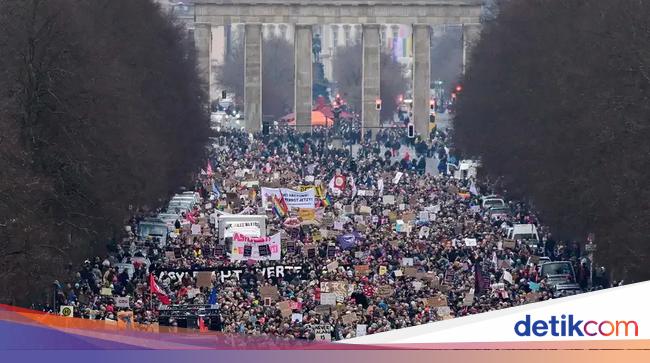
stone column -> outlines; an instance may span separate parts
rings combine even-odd
[[[413,119],[410,121],[414,123],[416,133],[424,139],[428,138],[429,129],[430,101],[431,97],[430,92],[430,71],[431,33],[431,27],[427,24],[412,24],[413,48]]]
[[[365,133],[365,127],[380,127],[380,111],[376,109],[376,100],[380,98],[380,38],[379,34],[380,28],[379,24],[364,24],[362,27],[362,49],[363,47],[362,70],[362,134]],[[379,129],[372,129],[372,134],[376,135]]]
[[[463,50],[462,69],[464,75],[471,57],[471,51],[478,41],[480,37],[480,24],[463,24],[463,36],[462,34],[463,42]]]
[[[302,25],[296,24],[294,34],[294,77],[294,113],[296,121],[296,127],[299,132],[311,132],[312,90],[313,92],[312,73],[312,25]]]
[[[210,24],[201,23],[199,24],[195,24],[194,35],[194,42],[196,50],[198,71],[200,79],[202,82],[202,87],[209,103],[211,101],[210,96],[211,69],[210,64],[210,57],[212,41],[212,33]]]
[[[245,46],[244,61],[245,65],[244,78],[244,97],[245,127],[248,132],[256,132],[260,130],[262,125],[262,24],[245,24],[245,34],[244,38]]]

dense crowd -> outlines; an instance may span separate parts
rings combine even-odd
[[[242,131],[222,131],[214,138],[209,161],[212,169],[199,174],[194,188],[202,200],[190,211],[182,212],[166,240],[138,239],[138,223],[144,215],[131,219],[125,239],[113,245],[108,257],[86,261],[69,283],[57,285],[56,305],[74,305],[76,317],[117,320],[119,311],[133,311],[133,322],[157,323],[163,294],[171,305],[217,304],[220,322],[214,326],[224,332],[306,339],[328,339],[316,335],[328,326],[332,341],[509,307],[554,297],[551,288],[540,274],[534,255],[574,261],[581,285],[586,283],[579,246],[555,242],[533,213],[522,204],[510,202],[511,218],[491,220],[481,207],[481,198],[491,191],[473,178],[463,179],[447,174],[448,149],[440,132],[431,140],[409,140],[402,129],[394,128],[351,138],[344,133],[318,128],[309,137],[287,129],[275,130],[269,135],[252,136]],[[254,214],[267,213],[267,235],[282,234],[282,261],[230,262],[227,245],[224,254],[215,253],[221,243],[216,225],[219,214]],[[262,207],[260,186],[296,187],[319,184],[325,196],[318,198],[316,221],[288,227],[286,219],[296,219],[295,210],[284,217]],[[535,223],[547,249],[538,252],[519,240],[512,246],[504,247],[504,228],[515,223]],[[191,273],[175,274],[168,272],[236,268],[244,270],[237,278],[214,274],[208,286],[198,286],[198,278]],[[301,266],[300,272],[261,276],[261,266]],[[336,304],[321,306],[321,294],[336,292]],[[330,182],[335,175],[345,175],[345,185],[333,191]],[[277,287],[277,295],[268,301],[260,292],[264,287]],[[353,246],[342,246],[340,234],[355,235]],[[129,307],[117,308],[115,299],[128,295]],[[427,157],[439,162],[434,170],[427,170]],[[151,279],[155,279],[161,294],[151,294]],[[192,224],[202,224],[202,234],[191,233]],[[354,141],[362,143],[354,150],[346,145]],[[343,139],[342,148],[334,145],[337,139]],[[305,249],[314,247],[316,252],[310,256]],[[131,263],[132,270],[119,267]],[[393,195],[394,202],[383,197]]]

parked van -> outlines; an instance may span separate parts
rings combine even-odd
[[[161,242],[165,242],[167,237],[168,232],[168,228],[166,223],[160,219],[156,218],[148,218],[141,221],[138,225],[138,234],[139,238],[143,240],[149,237],[156,238],[160,239]]]
[[[483,197],[482,202],[482,206],[485,210],[486,209],[494,207],[506,207],[506,204],[502,198],[500,198],[496,197],[498,196],[492,195],[490,196]]]
[[[541,248],[540,239],[535,224],[514,224],[512,228],[508,230],[507,238],[509,239],[522,241],[531,247],[536,248]]]

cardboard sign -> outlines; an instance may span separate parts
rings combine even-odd
[[[343,315],[342,319],[344,324],[351,324],[355,323],[358,319],[356,314],[354,313],[349,313],[344,315]]]
[[[112,289],[110,288],[105,288],[105,287],[101,289],[100,294],[104,296],[111,296],[112,294]]]
[[[327,266],[327,270],[330,271],[336,271],[337,268],[338,270],[339,265],[338,261],[336,261],[329,263]]]
[[[204,287],[208,287],[208,288],[212,287],[212,272],[206,271],[201,271],[197,273],[197,280],[196,284],[198,288]]]
[[[321,288],[321,295],[323,292],[330,293],[336,293],[336,300],[340,302],[344,301],[349,295],[348,292],[348,283],[343,281],[330,281],[326,282],[321,282],[320,286]]]
[[[416,277],[417,275],[417,269],[414,267],[405,267],[404,270],[404,275],[407,277]]]
[[[514,240],[510,240],[506,239],[507,240],[503,240],[502,245],[503,248],[506,249],[513,249],[516,247],[516,243]]]
[[[381,285],[377,290],[377,295],[381,297],[388,297],[394,294],[394,289],[392,286],[388,285]]]
[[[330,315],[331,313],[331,305],[333,305],[337,302],[336,301],[334,296],[334,304],[322,304],[322,294],[321,297],[321,305],[318,305],[314,307],[314,311],[316,314],[325,315]]]
[[[279,292],[276,286],[261,286],[259,289],[261,297],[264,299],[271,299],[272,301],[276,301],[279,297]]]
[[[399,277],[403,276],[403,274],[402,270],[395,270],[394,273],[395,277]]]
[[[433,307],[444,307],[448,306],[447,297],[448,296],[442,295],[438,295],[427,299],[428,306]]]
[[[525,298],[526,302],[530,303],[539,301],[541,297],[541,294],[536,292],[530,292],[526,294]]]
[[[168,260],[172,261],[176,259],[174,251],[165,251],[165,258]]]
[[[401,219],[406,222],[414,221],[415,219],[415,214],[411,212],[406,212],[408,213],[403,213]]]
[[[364,206],[359,207],[359,214],[368,215],[372,214],[372,208],[371,208],[367,206],[363,205]]]

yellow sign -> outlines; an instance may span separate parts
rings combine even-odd
[[[317,198],[321,199],[325,198],[325,195],[323,191],[322,186],[306,185],[301,185],[297,187],[298,191],[303,192],[311,189],[315,189],[315,193],[317,197]]]
[[[379,275],[383,275],[386,274],[387,270],[387,266],[382,266],[384,265],[380,266],[379,267]]]
[[[298,215],[303,221],[314,220],[315,220],[315,209],[300,208],[298,211]]]

